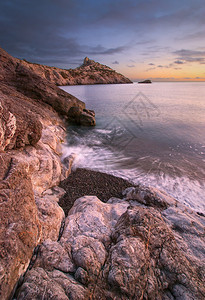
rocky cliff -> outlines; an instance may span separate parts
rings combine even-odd
[[[58,185],[61,179],[69,174],[69,160],[67,166],[61,164],[61,145],[66,135],[65,128],[67,120],[84,125],[95,125],[94,111],[85,110],[85,104],[73,96],[59,89],[56,85],[41,77],[19,60],[12,57],[2,49],[0,49],[0,162],[0,218],[1,222],[0,233],[0,299],[7,299],[11,296],[17,282],[26,269],[32,256],[33,250],[40,242],[46,239],[57,240],[64,215],[63,211],[58,205],[58,199],[62,194],[62,190],[58,188],[50,189]],[[77,116],[71,112],[77,108]]]
[[[85,57],[83,64],[79,67],[74,69],[69,69],[67,70],[54,67],[50,67],[37,64],[30,63],[26,61],[22,61],[22,64],[34,71],[35,73],[53,83],[60,86],[64,85],[95,84],[114,84],[131,83],[133,82],[121,74],[115,71],[109,67],[89,59],[88,57]]]

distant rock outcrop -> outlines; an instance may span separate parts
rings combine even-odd
[[[140,81],[137,83],[142,84],[148,84],[152,83],[152,81],[148,79],[147,79],[143,81]]]
[[[42,78],[44,78],[53,83],[60,86],[67,85],[79,85],[86,84],[84,85],[93,84],[113,84],[132,83],[132,81],[121,74],[115,71],[109,67],[89,59],[88,57],[85,57],[83,64],[81,66],[74,69],[62,69],[54,67],[50,67],[42,65],[26,62],[28,61],[22,61],[23,65],[32,70]]]

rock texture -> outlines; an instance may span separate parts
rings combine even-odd
[[[47,240],[41,244],[36,261],[31,269],[27,272],[16,299],[132,299],[182,299],[204,299],[205,292],[204,283],[204,248],[205,244],[204,235],[204,228],[205,222],[204,217],[199,216],[162,192],[142,186],[125,189],[124,199],[112,198],[106,203],[101,202],[96,196],[86,196],[76,200],[66,219],[62,235],[58,243]]]
[[[64,212],[58,204],[58,200],[65,192],[61,189],[56,187],[62,178],[62,169],[67,176],[71,170],[61,164],[61,145],[66,135],[65,126],[65,120],[69,118],[68,113],[71,107],[77,107],[83,116],[85,109],[85,103],[59,89],[56,85],[41,77],[33,70],[29,68],[21,61],[12,57],[2,49],[0,49],[0,155],[1,166],[0,171],[0,217],[1,221],[0,232],[0,299],[9,299],[12,295],[18,281],[29,265],[34,249],[37,245],[47,239],[54,241],[58,240],[63,221],[65,217]],[[91,123],[89,114],[86,125],[94,125],[94,115]]]
[[[61,69],[54,67],[50,67],[37,64],[33,64],[26,61],[22,61],[23,65],[32,70],[42,78],[44,78],[49,81],[58,85],[68,85],[91,84],[113,84],[132,83],[132,81],[121,74],[115,71],[109,67],[89,59],[88,57],[85,57],[83,64],[81,66],[74,69]]]

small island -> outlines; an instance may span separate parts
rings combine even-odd
[[[147,79],[143,81],[140,81],[137,83],[142,84],[151,84],[153,82],[149,79]]]

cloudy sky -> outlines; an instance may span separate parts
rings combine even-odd
[[[80,65],[85,56],[107,65],[133,79],[151,78],[167,80],[205,80],[205,0],[199,0],[95,0],[0,0],[0,46],[15,57],[24,58],[30,61],[65,68],[74,68]]]

